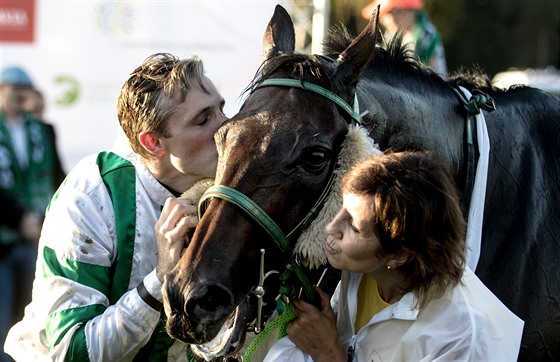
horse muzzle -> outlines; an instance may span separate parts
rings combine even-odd
[[[235,306],[232,295],[228,289],[218,284],[199,284],[191,288],[187,288],[184,293],[178,289],[176,284],[170,283],[166,281],[163,286],[163,294],[165,311],[167,318],[167,323],[166,328],[169,335],[174,338],[190,344],[202,344],[208,342],[218,335],[224,322],[233,314]]]
[[[247,327],[254,318],[254,306],[251,302],[248,296],[234,311],[222,326],[216,337],[209,342],[202,344],[191,346],[192,351],[207,361],[222,357],[229,357],[236,356],[243,346],[246,338]]]
[[[235,308],[233,298],[227,289],[219,285],[200,285],[190,292],[187,299],[170,284],[164,283],[163,291],[165,311],[167,316],[166,330],[169,335],[174,338],[190,344],[193,352],[206,360],[211,360],[216,358],[235,355],[243,346],[245,339],[247,327],[255,317],[255,306],[250,297],[247,297]]]

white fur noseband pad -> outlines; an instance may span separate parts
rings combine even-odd
[[[364,159],[382,154],[378,146],[368,135],[367,130],[360,126],[352,124],[349,128],[348,133],[342,145],[338,160],[340,166],[337,172],[332,189],[317,217],[308,228],[299,236],[293,253],[299,253],[302,257],[302,264],[307,267],[313,268],[317,268],[326,263],[326,254],[324,250],[324,243],[327,237],[325,229],[326,225],[332,220],[342,205],[341,181],[344,175],[355,165]]]

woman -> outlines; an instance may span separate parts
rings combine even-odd
[[[341,281],[332,299],[332,309],[326,294],[318,289],[322,300],[321,311],[298,299],[293,304],[297,317],[288,327],[288,337],[277,342],[267,356],[266,361],[354,361],[484,360],[517,360],[523,323],[496,298],[465,265],[465,226],[452,176],[444,164],[428,152],[401,152],[370,158],[355,166],[345,177],[342,184],[343,206],[328,226],[325,247],[330,265],[343,271]]]

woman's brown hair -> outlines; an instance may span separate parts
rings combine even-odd
[[[419,307],[423,307],[428,299],[438,297],[460,282],[465,264],[465,223],[460,206],[458,192],[449,169],[434,153],[422,151],[389,153],[367,159],[356,166],[344,177],[342,184],[343,193],[372,197],[372,223],[384,251],[389,255],[403,250],[409,252],[413,257],[409,263],[401,266],[406,272],[409,287],[406,292],[414,292]]]

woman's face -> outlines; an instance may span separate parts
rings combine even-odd
[[[385,270],[388,257],[384,254],[378,238],[377,234],[373,228],[373,222],[372,197],[360,196],[352,194],[344,194],[342,207],[334,218],[326,227],[327,235],[327,240],[325,244],[325,249],[328,259],[332,266],[338,269],[354,272],[367,273],[374,273],[380,270]]]

